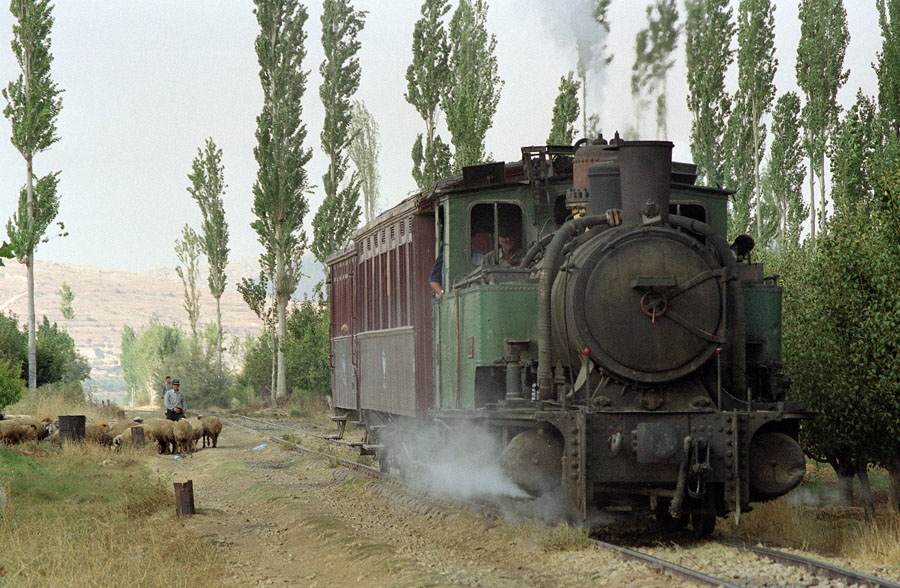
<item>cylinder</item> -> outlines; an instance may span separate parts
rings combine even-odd
[[[77,442],[83,440],[85,436],[85,427],[86,419],[85,415],[61,415],[59,418],[59,433],[61,441]]]
[[[618,147],[621,188],[622,210],[622,225],[642,225],[642,212],[648,203],[655,204],[663,224],[667,223],[670,194],[672,164],[671,159],[673,143],[666,141],[637,141],[623,143]]]

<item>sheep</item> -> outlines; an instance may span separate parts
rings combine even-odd
[[[85,440],[103,445],[110,445],[112,442],[112,438],[109,434],[109,425],[103,421],[99,421],[95,423],[87,423],[85,426]]]
[[[38,439],[37,438],[37,426],[32,422],[19,422],[18,419],[6,419],[0,422],[0,440],[3,444],[10,445]]]
[[[207,447],[207,443],[208,441],[211,447],[215,448],[217,443],[217,439],[222,429],[222,422],[218,417],[212,416],[201,416],[196,417],[202,423],[203,429],[203,448]]]
[[[144,432],[144,439],[148,441],[152,438],[147,427],[140,423],[132,422],[130,426],[123,431],[118,435],[114,437],[112,443],[116,448],[120,448],[124,445],[130,445],[133,441],[133,429],[142,429]]]
[[[47,423],[51,421],[48,419],[40,419],[27,415],[6,415],[6,420],[10,422],[15,422],[26,425],[33,425],[35,430],[36,440],[40,441],[46,438],[49,434]]]
[[[164,419],[152,421],[146,425],[145,431],[158,443],[160,454],[169,453],[174,453],[176,449],[175,445],[174,428],[174,422]]]
[[[203,426],[201,420],[191,419],[184,419],[191,423],[192,428],[193,432],[192,439],[192,446],[194,452],[197,448],[197,442],[203,438]]]
[[[194,430],[190,422],[185,418],[175,422],[173,427],[174,431],[174,438],[177,451],[181,453],[191,453],[193,450],[193,446]]]

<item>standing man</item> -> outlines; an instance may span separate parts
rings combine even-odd
[[[164,396],[172,387],[171,380],[171,376],[166,376],[165,378],[165,382],[163,386],[162,392]]]
[[[184,395],[180,391],[180,387],[179,380],[176,379],[171,382],[171,387],[166,393],[164,399],[164,406],[166,413],[167,420],[177,421],[185,417],[185,411],[186,407]]]

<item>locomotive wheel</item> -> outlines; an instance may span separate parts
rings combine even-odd
[[[559,486],[561,476],[563,447],[562,440],[551,433],[540,430],[530,430],[518,434],[509,442],[502,454],[503,469],[516,484],[533,496],[539,496]]]

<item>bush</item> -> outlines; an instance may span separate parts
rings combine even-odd
[[[21,364],[10,359],[0,357],[0,410],[16,402],[20,399],[23,389],[23,382],[20,377],[21,373]]]

